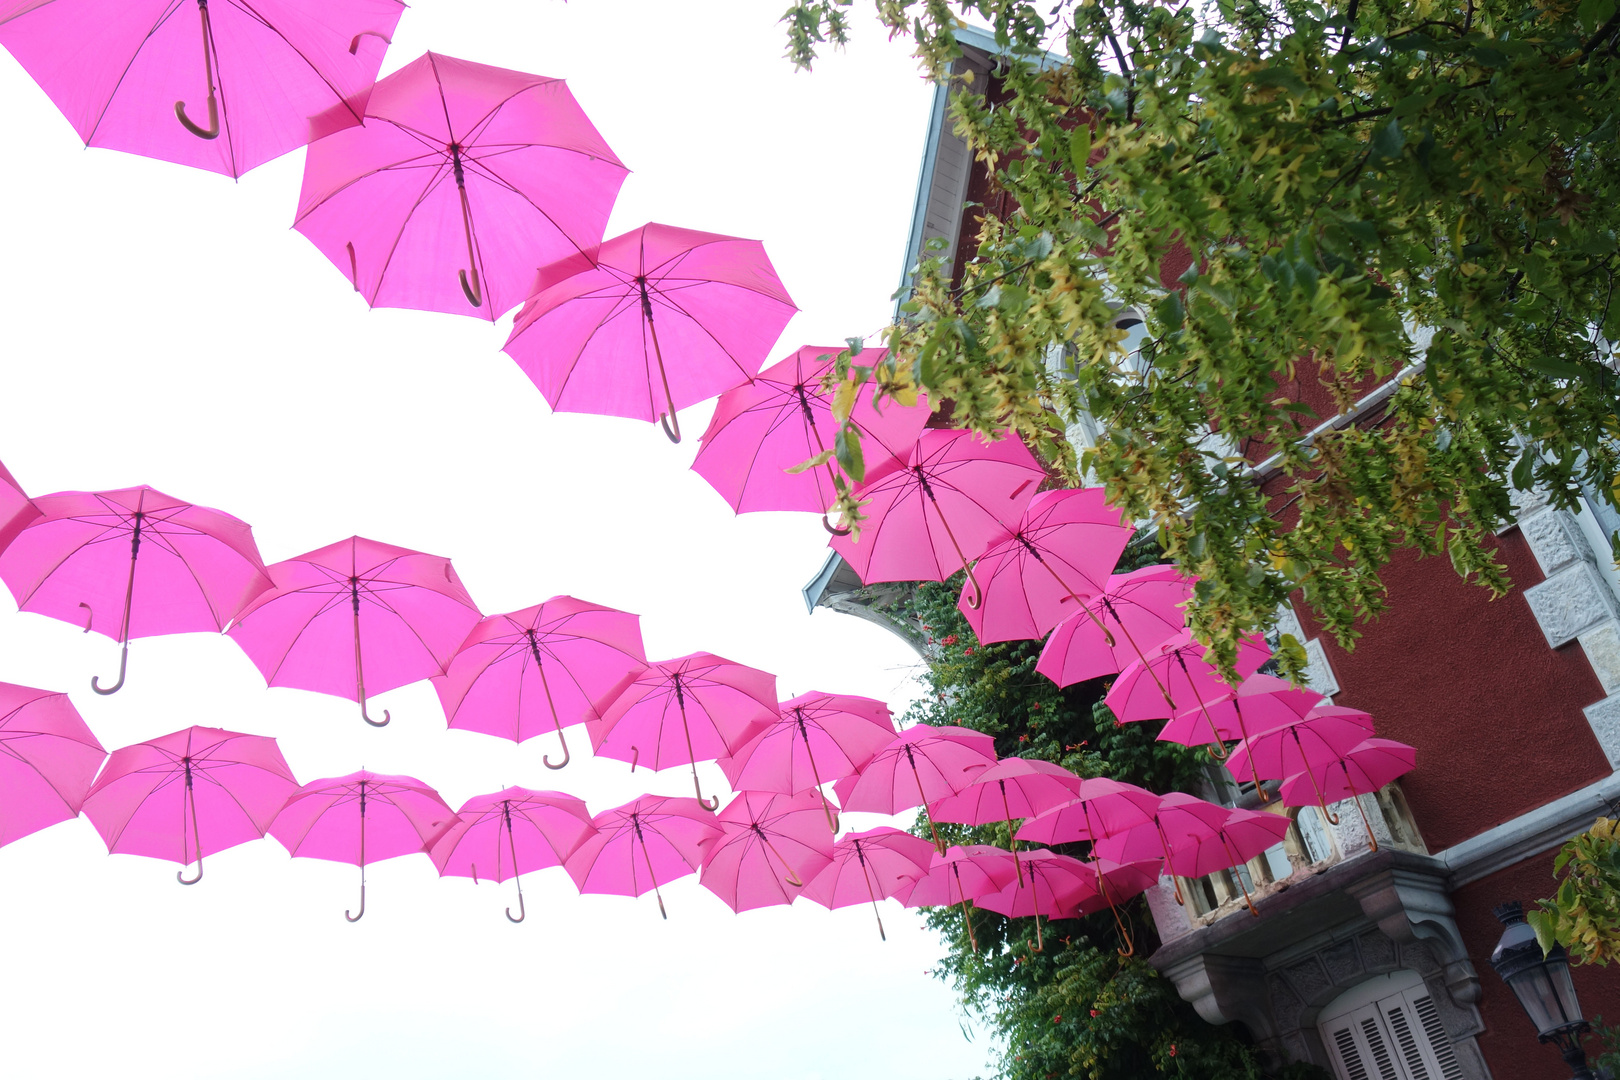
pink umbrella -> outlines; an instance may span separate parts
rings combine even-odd
[[[376,774],[363,770],[345,776],[312,781],[290,796],[268,830],[295,857],[307,857],[358,865],[360,873],[360,903],[358,913],[344,912],[348,922],[358,921],[366,911],[366,864],[424,851],[428,842],[455,822],[456,816],[435,790],[410,776]]]
[[[835,536],[830,542],[866,584],[902,580],[944,581],[959,570],[967,569],[970,587],[976,596],[979,588],[969,563],[1003,529],[1016,523],[1047,474],[1018,437],[1010,436],[989,444],[969,430],[930,429],[923,434],[907,463],[880,475],[870,474],[856,494],[867,501],[866,512],[870,518],[861,536]]]
[[[1255,673],[1247,677],[1239,687],[1198,707],[1179,713],[1160,732],[1157,739],[1189,746],[1244,739],[1301,718],[1326,701],[1318,692],[1295,688],[1286,679]]]
[[[83,812],[89,817],[111,853],[127,853],[175,861],[184,866],[196,860],[197,876],[188,878],[179,870],[176,879],[188,886],[202,880],[203,857],[262,837],[297,784],[273,738],[195,726],[165,736],[114,750],[84,800]]]
[[[595,831],[590,814],[582,800],[564,793],[511,787],[492,794],[477,796],[465,802],[450,825],[429,841],[428,852],[441,876],[450,875],[470,877],[477,883],[480,873],[500,884],[509,879],[516,880],[520,914],[514,918],[507,907],[506,917],[515,924],[526,917],[520,874],[561,864]]]
[[[981,643],[1042,638],[1068,615],[1082,612],[1084,602],[1107,588],[1112,570],[1135,531],[1118,510],[1107,506],[1103,488],[1048,490],[1035,495],[1018,524],[997,532],[973,568],[983,592],[982,604],[974,606],[965,592],[958,605]]]
[[[1253,781],[1258,789],[1263,779],[1285,779],[1302,773],[1315,786],[1317,771],[1342,758],[1367,738],[1371,729],[1371,717],[1359,711],[1325,705],[1315,708],[1303,718],[1252,736],[1233,749],[1226,767],[1236,779]],[[1338,824],[1338,817],[1327,810],[1325,796],[1318,790],[1316,799],[1329,823]]]
[[[888,705],[874,699],[849,695],[833,695],[813,691],[780,703],[778,718],[729,757],[720,759],[720,765],[734,789],[794,794],[857,773],[897,735]],[[836,833],[836,818],[829,805],[825,808],[828,825]]]
[[[272,686],[289,686],[356,700],[366,723],[381,727],[390,721],[387,709],[381,722],[371,719],[366,710],[368,668],[371,674],[371,690],[379,692],[444,673],[452,655],[481,616],[447,559],[355,537],[268,567],[274,588],[261,594],[241,612],[228,632]]]
[[[10,472],[0,462],[0,553],[6,549],[17,534],[40,515],[40,511],[28,498]]]
[[[1120,863],[1104,858],[1094,858],[1083,861],[1095,872],[1097,889],[1095,895],[1081,899],[1076,915],[1095,914],[1107,906],[1113,915],[1125,946],[1117,951],[1123,958],[1134,955],[1134,942],[1118,910],[1118,904],[1150,888],[1157,882],[1160,864],[1158,860],[1149,860]]]
[[[359,124],[387,44],[405,5],[397,0],[352,0],[314,5],[307,0],[197,1],[197,18],[188,17],[180,4],[165,2],[106,3],[95,0],[0,0],[0,41],[41,86],[86,143],[194,166],[234,177],[332,131]],[[208,122],[206,128],[187,116],[205,90]]]
[[[105,689],[92,679],[95,692],[111,695],[124,685],[130,638],[189,632],[219,631],[251,600],[265,591],[271,584],[247,524],[223,512],[176,500],[147,486],[102,492],[63,492],[34,499],[41,513],[0,555],[0,572],[21,608],[99,631],[122,644],[118,681]],[[114,631],[107,613],[122,611]]]
[[[805,347],[755,376],[752,382],[722,393],[693,465],[737,513],[772,510],[801,510],[822,513],[826,525],[826,510],[837,498],[832,464],[791,474],[787,471],[832,448],[842,429],[832,413],[832,396],[824,391],[823,382],[842,347]],[[931,412],[925,400],[907,408],[891,401],[880,410],[863,394],[848,419],[861,435],[860,446],[866,472],[875,475],[903,462],[922,433]],[[887,350],[868,350],[858,355],[861,364],[874,366],[887,358]]]
[[[581,892],[641,896],[651,888],[657,898],[661,915],[668,919],[659,886],[696,871],[702,863],[705,848],[722,833],[712,811],[698,799],[644,795],[631,802],[596,815],[592,822],[597,831],[586,839],[564,865]]]
[[[492,321],[524,299],[537,267],[599,243],[617,192],[627,173],[561,81],[428,53],[376,83],[366,107],[364,126],[339,131],[309,146],[295,225],[344,273],[371,305],[460,313],[474,311]]]
[[[449,663],[446,673],[432,679],[450,726],[497,736],[519,743],[553,727],[561,740],[563,757],[559,765],[542,758],[548,768],[561,769],[571,759],[562,728],[585,720],[597,703],[629,677],[646,669],[638,616],[559,595],[539,605],[507,614],[487,617],[475,626]]]
[[[623,689],[599,702],[599,715],[586,723],[596,755],[647,765],[654,771],[689,763],[698,800],[704,801],[695,763],[730,755],[777,717],[775,676],[708,653],[695,653],[672,660],[655,663],[622,684]],[[717,798],[703,804],[712,810],[719,806]]]
[[[702,863],[700,883],[721,898],[735,912],[758,907],[791,903],[807,882],[831,863],[833,842],[822,823],[823,800],[819,792],[806,791],[793,795],[741,791],[715,818],[724,832],[708,845]]]
[[[612,415],[660,422],[672,442],[681,439],[676,411],[750,381],[796,309],[758,242],[652,223],[541,269],[534,292],[517,317],[504,349],[535,383],[554,410]],[[661,349],[665,343],[672,347],[667,365]]]
[[[1021,826],[1014,835],[1016,839],[1035,843],[1056,844],[1087,840],[1096,841],[1151,822],[1161,796],[1135,785],[1099,777],[1082,780],[1077,798],[1041,813]]]
[[[1194,579],[1184,577],[1175,567],[1155,565],[1110,577],[1105,589],[1082,604],[1086,610],[1067,617],[1056,628],[1043,649],[1036,670],[1062,687],[1117,672],[1133,661],[1142,659],[1162,642],[1180,633],[1186,624],[1183,606],[1190,598]]]
[[[0,682],[0,846],[77,816],[107,753],[64,694]]]
[[[935,853],[929,872],[896,895],[908,907],[961,905],[963,919],[973,950],[978,950],[968,908],[969,901],[999,892],[1017,879],[1016,858],[1011,852],[989,845],[951,846],[945,853]]]
[[[886,939],[877,902],[880,896],[886,898],[894,896],[928,873],[935,850],[927,841],[892,827],[881,826],[871,830],[848,834],[833,845],[830,864],[806,884],[800,895],[831,909],[867,902],[872,904],[882,941]]]
[[[892,814],[914,807],[924,806],[937,847],[942,847],[927,807],[966,788],[978,774],[996,763],[993,738],[962,727],[917,725],[897,735],[867,763],[859,774],[834,786],[844,810]]]
[[[1098,894],[1093,866],[1071,857],[1037,849],[1013,854],[1019,873],[1017,881],[998,892],[978,897],[976,902],[979,907],[1010,917],[1034,917],[1037,936],[1036,952],[1045,951],[1039,917],[1045,915],[1048,919],[1066,917],[1076,909],[1082,901]]]
[[[1186,631],[1162,644],[1143,660],[1134,661],[1122,672],[1105,697],[1105,703],[1121,722],[1168,717],[1194,707],[1206,709],[1208,702],[1232,691],[1214,666],[1206,659],[1209,650]],[[1271,650],[1257,634],[1239,642],[1236,667],[1239,678],[1250,676],[1271,657]],[[1211,756],[1223,761],[1226,756],[1224,747],[1211,746]]]
[[[1202,877],[1245,862],[1283,841],[1291,821],[1284,815],[1241,809],[1222,809],[1221,815],[1201,811],[1185,816],[1162,814],[1153,826],[1143,826],[1098,842],[1094,850],[1097,855],[1123,862],[1135,860],[1161,860],[1172,874],[1190,878]],[[1238,880],[1251,914],[1259,915],[1241,875]]]
[[[1137,859],[1162,857],[1165,864],[1175,869],[1178,865],[1177,856],[1184,848],[1204,843],[1215,838],[1229,816],[1226,808],[1183,792],[1172,792],[1162,796],[1151,816],[1151,828],[1159,843],[1159,851],[1152,853],[1108,847],[1109,843],[1119,838],[1108,838],[1098,842],[1097,853],[1124,860],[1127,854]],[[1178,903],[1184,902],[1178,880],[1175,884],[1175,892]],[[1132,832],[1144,831],[1146,826]]]
[[[1280,790],[1284,804],[1290,806],[1319,805],[1331,821],[1337,822],[1337,816],[1327,814],[1326,802],[1353,799],[1361,815],[1373,850],[1377,850],[1378,844],[1360,800],[1361,795],[1374,793],[1415,767],[1416,752],[1413,747],[1396,741],[1378,738],[1367,738],[1340,756],[1309,765],[1299,774],[1285,780]]]
[[[944,798],[929,808],[934,820],[973,825],[1005,820],[1012,835],[1014,818],[1033,818],[1057,806],[1069,804],[1079,797],[1082,784],[1080,777],[1058,765],[1038,759],[1008,758],[977,774],[973,781],[958,794]],[[1011,848],[1017,851],[1015,839]]]

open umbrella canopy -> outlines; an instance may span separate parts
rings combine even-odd
[[[668,919],[659,887],[699,870],[706,849],[722,832],[713,812],[696,798],[644,795],[626,804],[600,813],[593,818],[594,833],[566,860],[565,868],[581,892],[639,896],[650,890],[656,894],[662,916]]]
[[[451,660],[444,675],[432,678],[449,725],[520,742],[553,730],[562,738],[562,728],[584,721],[598,703],[630,676],[646,669],[638,616],[565,596],[558,596],[530,608],[482,619],[471,631]],[[558,769],[569,762],[565,740],[564,755]]]
[[[428,853],[442,876],[459,876],[503,882],[525,873],[562,864],[595,829],[583,799],[560,792],[511,787],[467,800],[456,813],[455,819],[430,839]]]
[[[1049,844],[1057,844],[1085,840],[1099,840],[1151,822],[1159,804],[1160,796],[1136,785],[1098,777],[1081,780],[1078,796],[1071,801],[1052,808],[1026,822],[1015,834],[1017,840]]]
[[[1042,651],[1036,670],[1062,687],[1120,671],[1132,662],[1143,659],[1163,642],[1179,634],[1185,626],[1184,604],[1190,599],[1194,579],[1185,577],[1173,566],[1155,565],[1111,576],[1102,592],[1082,602],[1086,610],[1065,617],[1054,629]]]
[[[1205,743],[1241,740],[1301,718],[1326,701],[1318,692],[1293,687],[1287,680],[1257,672],[1247,677],[1240,686],[1212,701],[1177,714],[1159,733],[1158,740],[1193,746]]]
[[[1034,817],[1058,806],[1070,803],[1080,796],[1083,780],[1067,769],[1045,760],[1015,758],[1005,758],[975,775],[972,781],[959,792],[931,804],[930,813],[934,820],[972,825]]]
[[[527,74],[428,52],[375,84],[366,107],[364,124],[331,134],[309,146],[295,224],[346,276],[371,305],[478,315],[493,320],[525,299],[537,267],[600,243],[613,202],[627,172],[560,79]]]
[[[734,789],[792,794],[858,773],[896,735],[891,712],[885,703],[870,698],[813,691],[779,703],[779,715],[737,751],[718,762]]]
[[[596,755],[644,765],[656,771],[685,764],[691,765],[697,797],[703,799],[694,763],[731,755],[779,715],[774,675],[707,653],[694,653],[673,660],[656,662],[621,683],[621,688],[602,699],[598,715],[586,723]]]
[[[1032,849],[1014,854],[1022,876],[998,891],[977,897],[974,902],[979,907],[1011,917],[1063,918],[1074,914],[1082,901],[1096,896],[1098,892],[1094,867],[1078,859],[1041,849]]]
[[[38,516],[40,512],[28,498],[21,487],[9,471],[0,462],[0,552],[4,551],[19,532]]]
[[[33,503],[41,513],[0,554],[0,573],[21,608],[102,633],[127,647],[132,638],[188,632],[217,632],[272,584],[247,524],[223,512],[178,500],[146,486],[98,492],[65,492],[37,497]],[[115,685],[97,690],[108,694],[122,686],[124,666]]]
[[[947,906],[998,892],[1018,879],[1013,852],[991,845],[955,845],[942,854],[935,852],[927,873],[897,894],[907,907]]]
[[[1209,650],[1194,638],[1190,630],[1185,631],[1162,643],[1142,660],[1135,660],[1123,670],[1105,697],[1105,703],[1121,722],[1173,717],[1177,713],[1196,708],[1201,710],[1233,689],[1206,658]],[[1250,676],[1271,657],[1271,650],[1258,635],[1252,635],[1239,642],[1236,667],[1239,678]]]
[[[664,422],[666,434],[679,441],[675,412],[752,380],[796,309],[759,242],[653,223],[542,268],[504,347],[556,411],[593,413]]]
[[[365,867],[371,863],[425,851],[428,842],[455,821],[456,816],[435,790],[414,777],[373,773],[363,770],[340,777],[326,778],[306,784],[290,797],[268,830],[294,856],[354,864],[360,869],[360,904],[357,913],[344,912],[350,922],[359,921],[366,909]]]
[[[833,841],[823,821],[823,798],[818,791],[806,791],[793,795],[741,791],[715,817],[724,832],[708,844],[702,863],[701,884],[722,899],[733,911],[791,903],[807,882],[831,863]]]
[[[481,615],[447,559],[356,537],[269,566],[268,571],[275,587],[262,593],[242,611],[228,633],[247,654],[270,685],[294,687],[356,700],[366,721],[379,727],[389,720],[373,721],[366,712],[366,696],[440,674]]]
[[[1380,738],[1367,738],[1338,757],[1318,762],[1284,780],[1279,791],[1284,804],[1291,806],[1315,805],[1325,801],[1329,803],[1376,792],[1415,767],[1416,750],[1407,744]]]
[[[0,847],[48,826],[77,816],[107,753],[64,694],[0,682]]]
[[[1343,757],[1369,737],[1370,729],[1365,720],[1366,714],[1329,706],[1330,712],[1315,710],[1300,719],[1250,737],[1234,749],[1226,767],[1239,780],[1281,780],[1297,774],[1310,774],[1313,769],[1321,770]]]
[[[1162,839],[1157,825],[1140,826],[1120,835],[1099,841],[1094,850],[1097,855],[1120,862],[1164,860],[1172,873],[1189,878],[1198,878],[1245,862],[1283,841],[1291,821],[1286,815],[1233,807],[1219,817],[1196,821],[1186,828],[1178,828],[1173,822]],[[1165,860],[1166,838],[1170,856]]]
[[[808,882],[801,894],[806,898],[831,909],[893,897],[929,872],[936,851],[928,841],[890,826],[881,826],[874,829],[846,834],[833,845],[831,863]]]
[[[756,375],[750,383],[722,393],[692,466],[738,513],[774,510],[801,510],[825,514],[836,498],[832,463],[793,474],[786,471],[833,447],[841,427],[832,412],[833,396],[823,389],[823,377],[832,370],[842,346],[806,346]],[[849,418],[862,435],[860,446],[866,472],[876,475],[904,461],[923,431],[931,412],[925,400],[908,407],[892,401],[875,407],[869,389],[858,397]],[[858,355],[861,366],[873,366],[883,361],[888,350],[867,350]]]
[[[400,0],[217,0],[193,4],[158,0],[110,3],[105,0],[0,0],[0,42],[40,85],[88,146],[106,147],[235,176],[333,131],[359,124],[386,48],[405,6]]]
[[[120,748],[111,754],[85,799],[83,809],[112,853],[136,854],[186,864],[197,861],[197,875],[189,879],[177,874],[182,883],[193,884],[202,877],[202,857],[262,837],[298,784],[273,738],[195,726],[165,736]]]
[[[865,765],[859,774],[834,784],[843,810],[891,814],[922,805],[931,805],[966,788],[978,774],[996,763],[993,738],[963,727],[918,725],[899,733]]]
[[[1116,563],[1135,531],[1117,509],[1107,506],[1103,488],[1042,491],[1034,496],[1018,524],[995,534],[973,568],[984,596],[977,608],[969,602],[972,594],[965,592],[958,605],[978,639],[984,643],[1041,638],[1067,616],[1080,613],[1083,603],[1105,590]]]
[[[971,431],[932,429],[924,432],[907,462],[880,474],[867,473],[867,481],[855,490],[869,516],[858,534],[834,536],[830,543],[866,584],[915,580],[943,581],[969,565],[1000,531],[1017,523],[1047,473],[1015,434],[989,443]]]

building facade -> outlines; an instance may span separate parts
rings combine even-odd
[[[1610,508],[1593,498],[1572,515],[1533,495],[1517,504],[1517,522],[1497,536],[1498,552],[1516,587],[1501,600],[1458,577],[1447,561],[1400,553],[1384,573],[1390,607],[1349,653],[1321,634],[1305,610],[1284,612],[1285,627],[1308,646],[1311,685],[1338,703],[1372,712],[1381,736],[1411,744],[1418,766],[1382,792],[1327,808],[1288,811],[1214,773],[1206,797],[1294,816],[1287,840],[1248,864],[1198,881],[1163,881],[1147,896],[1161,944],[1150,960],[1210,1023],[1242,1023],[1276,1061],[1313,1061],[1343,1080],[1522,1080],[1561,1073],[1555,1052],[1539,1045],[1523,1012],[1487,962],[1502,929],[1491,910],[1506,900],[1532,901],[1553,891],[1552,862],[1558,847],[1620,802],[1620,581],[1607,540],[1620,526]],[[935,93],[905,269],[937,238],[952,261],[968,248],[980,214],[1003,212],[985,170],[950,129],[944,92]],[[853,613],[888,626],[921,650],[920,629],[906,622],[895,586],[866,587],[834,554],[805,591],[807,604]],[[1586,1015],[1620,1019],[1620,970],[1579,967],[1574,976]],[[962,65],[993,81],[995,48],[990,36],[964,30]]]

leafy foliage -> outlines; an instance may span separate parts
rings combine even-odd
[[[955,425],[1025,437],[1069,483],[1093,476],[1134,519],[1152,521],[1170,558],[1200,578],[1192,625],[1228,664],[1241,633],[1271,625],[1279,604],[1297,589],[1346,646],[1385,602],[1378,574],[1398,547],[1448,555],[1458,571],[1499,594],[1510,586],[1487,541],[1511,510],[1510,491],[1539,485],[1570,506],[1581,486],[1616,497],[1620,476],[1615,286],[1620,265],[1620,13],[1615,0],[1354,0],[1332,9],[1314,0],[1055,0],[876,0],[877,19],[893,34],[910,35],[926,70],[955,87],[949,116],[1012,209],[985,216],[959,277],[936,250],[923,259],[888,343],[894,360],[884,379],[950,404]],[[847,0],[795,0],[788,13],[790,59],[808,67],[820,45],[848,40]],[[1003,54],[990,82],[953,72],[965,13],[987,21]],[[1103,432],[1077,459],[1062,433],[1086,413]],[[1138,348],[1119,318],[1126,308],[1144,323]],[[859,498],[847,490],[839,502],[846,521],[859,522]],[[838,375],[867,373],[849,354]]]
[[[1620,822],[1610,818],[1598,818],[1591,829],[1568,842],[1555,859],[1554,874],[1563,880],[1553,898],[1541,900],[1526,916],[1544,950],[1550,949],[1555,942],[1564,946],[1573,964],[1594,963],[1604,966],[1620,955]]]
[[[1121,935],[1111,914],[1051,922],[1043,926],[1044,951],[1038,951],[1034,922],[975,909],[971,915],[977,950],[970,943],[961,907],[932,910],[928,921],[948,942],[951,951],[935,968],[938,977],[952,981],[969,1013],[984,1021],[1005,1045],[999,1074],[1007,1080],[1041,1080],[1053,1076],[1084,1080],[1129,1080],[1158,1075],[1217,1080],[1257,1080],[1264,1075],[1258,1053],[1234,1026],[1210,1026],[1141,958],[1153,948],[1143,900],[1121,906],[1140,951],[1132,959],[1119,956]],[[969,727],[995,736],[998,754],[1043,758],[1088,776],[1107,775],[1162,791],[1196,788],[1202,776],[1202,751],[1156,741],[1149,724],[1119,724],[1102,704],[1103,680],[1061,689],[1035,671],[1039,642],[979,643],[956,606],[957,583],[919,585],[912,606],[933,640],[926,695],[907,716],[908,721]],[[940,834],[950,842],[1009,843],[1006,824],[976,828],[940,824]],[[1059,848],[1083,856],[1087,844]],[[1320,1076],[1310,1069],[1283,1075]]]

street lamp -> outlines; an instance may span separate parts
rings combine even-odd
[[[1582,1017],[1563,947],[1556,944],[1545,955],[1534,930],[1526,921],[1520,901],[1509,901],[1493,910],[1506,929],[1490,958],[1492,966],[1513,992],[1537,1029],[1540,1042],[1554,1042],[1576,1080],[1593,1080],[1595,1074],[1590,1070],[1579,1038],[1590,1031],[1590,1024]]]

